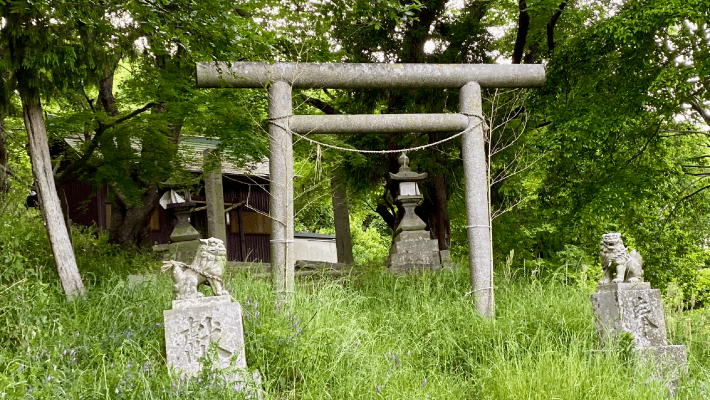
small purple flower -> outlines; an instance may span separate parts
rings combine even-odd
[[[130,363],[126,365],[126,369],[130,369],[132,366],[132,364]]]
[[[246,305],[249,306],[251,305],[251,298],[249,298],[248,300],[247,298]]]
[[[78,333],[77,331],[76,336],[79,337],[80,335],[79,331]]]
[[[408,356],[412,355],[411,354],[411,350],[408,350],[407,355]]]
[[[73,363],[77,362],[76,361],[76,357],[73,357],[72,360]]]
[[[47,376],[46,381],[46,382],[50,382],[52,378],[51,376]]]
[[[64,356],[68,355],[67,354],[67,350],[64,350],[63,355]]]
[[[28,394],[30,394],[34,391],[33,390],[30,386],[27,391]]]
[[[422,389],[426,386],[427,382],[427,381],[426,377],[423,381],[422,385]]]
[[[75,350],[73,349],[71,349],[70,354],[70,356],[74,356],[75,354]]]
[[[110,369],[113,369],[114,368],[114,364],[112,362],[110,365]]]
[[[360,342],[361,341],[356,341],[358,342],[355,342],[354,346],[356,347],[359,346]]]
[[[18,295],[16,298],[16,300],[20,300],[22,298]]]
[[[130,339],[131,333],[129,330],[127,333],[127,338]]]
[[[148,371],[149,369],[149,361],[146,361],[143,366],[143,370]]]
[[[256,318],[258,318],[260,316],[260,312],[258,311],[257,311],[254,316]]]
[[[140,303],[139,308],[142,308],[143,306],[143,304],[141,304]]]
[[[132,317],[133,316],[133,312],[129,312],[129,315],[127,316]]]
[[[256,311],[258,307],[258,301],[255,301],[254,304],[254,310]]]
[[[133,388],[133,383],[132,383],[128,386],[131,388]]]
[[[381,392],[381,386],[379,385],[377,385],[376,388],[377,393],[380,394]]]
[[[19,368],[18,367],[18,371],[22,371],[24,369],[24,365],[21,364]]]
[[[57,318],[53,321],[56,323],[59,322],[59,318]]]
[[[119,383],[122,385],[125,385],[126,381],[125,383],[125,380],[123,380]]]

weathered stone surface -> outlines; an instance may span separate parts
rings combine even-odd
[[[629,253],[623,243],[620,233],[608,233],[602,235],[602,240],[600,246],[600,257],[603,269],[600,285],[612,283],[621,283],[626,282],[631,283],[643,281],[643,261],[641,255],[635,250]]]
[[[168,250],[163,256],[163,260],[173,260],[182,262],[187,263],[191,263],[195,259],[198,250],[201,244],[200,240],[200,239],[182,242],[175,242],[168,245]]]
[[[597,292],[591,296],[597,330],[602,345],[609,339],[618,339],[625,331],[633,336],[634,353],[639,361],[643,363],[650,363],[655,366],[656,372],[652,378],[666,382],[672,393],[681,375],[687,372],[687,354],[685,346],[668,345],[663,307],[659,290],[651,288],[648,282],[637,282],[633,283],[622,283],[600,284]]]
[[[191,264],[174,260],[164,261],[161,271],[165,272],[172,270],[174,300],[183,300],[199,298],[203,296],[197,289],[200,284],[207,283],[210,285],[215,295],[219,296],[229,294],[223,287],[222,275],[226,266],[226,258],[227,252],[222,240],[215,238],[210,238],[201,241],[195,257]]]
[[[400,167],[397,174],[390,173],[391,180],[400,182],[399,194],[396,200],[398,206],[403,209],[403,216],[395,230],[395,237],[391,247],[388,262],[389,270],[394,273],[404,273],[421,270],[430,270],[437,271],[441,269],[441,261],[437,241],[430,238],[429,232],[425,231],[426,224],[414,213],[414,208],[423,198],[419,191],[417,183],[426,178],[427,174],[413,172],[408,165],[409,160],[404,152],[398,159]]]
[[[634,284],[622,283],[623,284],[600,285],[597,293],[592,296],[592,302],[596,318],[597,331],[603,341],[608,337],[617,338],[624,332],[630,333],[634,338],[634,346],[642,348],[666,345],[667,341],[664,316],[660,293],[659,289],[651,289],[647,282]]]
[[[164,311],[166,349],[168,366],[177,370],[188,376],[196,376],[202,366],[198,360],[205,355],[211,343],[216,342],[218,347],[217,351],[219,359],[218,364],[221,368],[229,367],[232,355],[237,355],[234,366],[238,368],[246,368],[246,363],[242,322],[242,308],[238,302],[231,302],[230,296],[226,295],[187,300],[173,300],[173,309]]]
[[[686,346],[682,345],[666,345],[649,348],[638,348],[634,349],[634,354],[637,355],[639,360],[645,363],[649,363],[654,365],[657,371],[652,378],[667,382],[674,386],[687,371],[687,353]]]
[[[439,253],[440,257],[440,261],[443,269],[452,269],[456,268],[456,265],[454,264],[450,254],[450,250],[440,250]]]
[[[177,223],[170,236],[171,242],[184,242],[197,240],[200,236],[199,232],[189,223],[190,210],[197,204],[193,202],[184,202],[182,203],[172,203],[167,205],[166,209],[173,211],[175,216],[177,219]]]
[[[204,155],[204,176],[208,235],[210,237],[214,237],[221,240],[225,243],[227,242],[223,187],[221,162],[217,154],[212,154],[209,150],[205,150]]]

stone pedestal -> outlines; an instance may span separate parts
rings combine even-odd
[[[441,260],[437,241],[430,238],[429,232],[422,230],[417,231],[403,231],[395,238],[391,248],[388,262],[390,271],[394,273],[405,273],[415,271],[428,270],[437,271],[441,270]]]
[[[198,360],[207,354],[212,342],[216,342],[218,360],[214,360],[219,368],[234,367],[245,370],[247,366],[244,347],[244,336],[242,324],[242,308],[239,302],[232,302],[230,296],[225,295],[186,300],[173,300],[173,309],[164,311],[164,320],[167,362],[169,367],[175,369],[185,376],[192,377],[196,376],[203,366]],[[235,388],[239,390],[243,389],[246,383],[245,372],[241,371],[222,377],[231,382],[235,382]],[[260,378],[257,371],[250,380],[260,387]],[[231,358],[236,355],[236,359],[233,364]]]
[[[190,300],[173,300],[173,310],[164,310],[166,349],[168,366],[181,371],[188,376],[196,376],[201,368],[198,359],[204,356],[209,348],[211,342],[217,342],[219,361],[219,366],[223,368],[230,366],[230,358],[237,353],[236,368],[246,368],[246,361],[244,349],[244,338],[242,325],[241,306],[238,302],[231,302],[230,296],[214,296]]]
[[[687,372],[687,356],[685,346],[668,345],[663,307],[659,290],[651,288],[649,283],[645,282],[632,283],[600,284],[597,292],[591,296],[595,317],[597,332],[602,343],[606,343],[608,339],[616,340],[624,333],[629,333],[633,337],[634,351],[639,361],[654,363],[657,371],[655,378],[670,382],[671,389],[683,373]]]

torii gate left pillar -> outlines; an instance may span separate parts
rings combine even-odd
[[[346,64],[233,62],[197,63],[197,86],[203,88],[269,88],[270,179],[270,212],[272,220],[271,257],[273,284],[279,301],[289,302],[294,291],[293,225],[293,170],[292,133],[422,132],[464,130],[462,138],[462,156],[464,164],[469,251],[472,292],[477,310],[483,316],[492,317],[494,313],[494,297],[491,231],[481,94],[481,87],[540,87],[546,79],[543,65],[443,64]],[[365,88],[397,89],[446,88],[460,89],[460,114],[363,115],[325,116],[292,116],[291,92],[293,88],[303,89],[316,88],[350,89]]]

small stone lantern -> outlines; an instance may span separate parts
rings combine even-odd
[[[423,198],[420,192],[418,184],[428,177],[428,173],[417,173],[411,170],[408,157],[403,153],[398,159],[400,167],[396,174],[390,173],[390,179],[399,182],[399,192],[395,203],[403,209],[403,217],[395,229],[393,242],[388,262],[390,271],[394,273],[402,273],[427,269],[437,271],[442,267],[441,259],[437,241],[430,238],[429,232],[425,230],[426,224],[416,214],[414,210]]]
[[[403,208],[404,212],[403,217],[396,228],[394,234],[395,238],[403,231],[420,231],[426,229],[426,224],[416,214],[414,210],[423,198],[419,189],[419,183],[428,177],[428,173],[417,173],[411,170],[409,166],[409,159],[404,152],[398,159],[399,165],[399,170],[396,174],[390,173],[390,178],[394,181],[400,182],[398,195],[395,200],[397,204]]]

